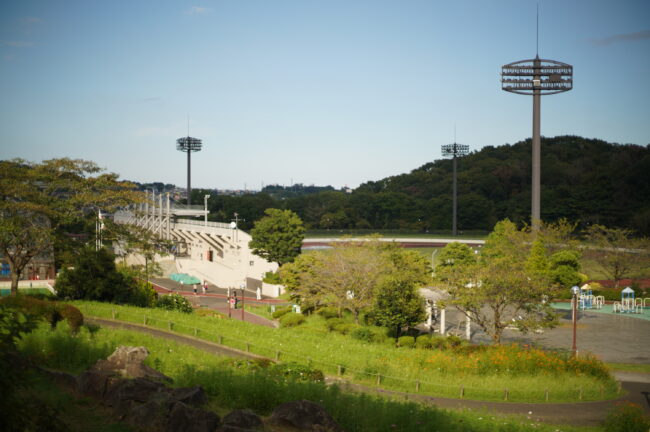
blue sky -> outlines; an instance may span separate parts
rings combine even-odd
[[[458,141],[475,149],[523,140],[531,135],[532,99],[500,90],[500,66],[535,56],[535,0],[453,1],[365,0],[95,1],[9,1],[0,2],[0,159],[19,157],[32,161],[65,156],[92,160],[125,178],[140,181],[162,181],[185,186],[186,157],[175,149],[175,139],[186,135],[189,115],[190,135],[203,139],[204,150],[192,155],[193,187],[260,189],[261,184],[298,182],[309,184],[356,187],[363,182],[409,171],[441,156],[440,146],[454,141],[454,126]],[[574,134],[613,142],[646,145],[650,142],[650,3],[646,0],[541,0],[539,56],[574,65],[574,90],[542,99],[542,135]]]

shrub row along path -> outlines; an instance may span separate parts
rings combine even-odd
[[[328,377],[327,382],[339,382],[343,387],[353,391],[394,396],[450,409],[467,409],[513,415],[524,415],[532,421],[538,421],[555,424],[588,425],[592,426],[599,425],[605,418],[609,409],[619,402],[631,402],[643,407],[650,414],[650,377],[646,374],[625,373],[625,381],[621,381],[622,388],[627,394],[619,399],[608,401],[572,403],[546,403],[548,404],[494,402],[444,398],[372,388]],[[193,337],[136,324],[107,319],[88,317],[87,321],[103,326],[137,331],[191,346],[213,354],[241,358],[259,358],[260,356],[238,350]]]

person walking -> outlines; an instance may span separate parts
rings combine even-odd
[[[208,286],[208,282],[204,280],[203,286],[202,287],[202,291],[204,295],[206,294]]]
[[[193,292],[196,297],[197,294],[197,284],[193,284]]]

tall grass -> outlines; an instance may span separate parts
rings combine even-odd
[[[347,393],[337,386],[327,386],[321,383],[281,379],[269,373],[267,369],[243,361],[210,355],[193,348],[139,333],[125,330],[82,328],[77,335],[71,335],[66,323],[60,323],[54,331],[45,325],[25,337],[20,344],[21,350],[45,365],[73,372],[79,372],[110,353],[119,345],[145,345],[151,354],[146,363],[174,379],[174,385],[183,386],[202,385],[210,398],[209,406],[223,413],[236,408],[249,408],[263,416],[270,414],[274,407],[285,402],[301,399],[311,400],[322,405],[344,429],[350,432],[379,431],[417,431],[477,432],[580,431],[585,429],[574,427],[559,427],[497,417],[485,413],[461,412],[448,412],[434,407],[362,394]]]
[[[560,402],[612,398],[618,396],[618,388],[612,377],[601,375],[597,377],[586,373],[577,374],[574,370],[559,370],[552,374],[541,373],[547,369],[531,367],[523,373],[515,373],[511,370],[484,368],[481,373],[454,367],[454,363],[464,361],[468,356],[464,354],[448,357],[449,367],[442,368],[430,362],[441,354],[433,350],[398,348],[384,344],[369,344],[327,330],[319,326],[291,329],[275,329],[258,326],[249,323],[215,317],[199,317],[175,312],[89,302],[74,302],[86,315],[118,319],[151,326],[195,336],[242,350],[247,350],[269,358],[315,365],[329,375],[343,374],[343,378],[371,386],[378,385],[384,388],[447,397],[458,397],[462,391],[465,397],[489,400],[503,400],[506,389],[511,401],[534,402]]]

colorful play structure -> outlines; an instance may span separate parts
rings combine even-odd
[[[618,301],[613,303],[613,313],[633,313],[640,314],[644,312],[644,309],[650,307],[650,298],[635,298],[635,294],[634,290],[629,287],[627,287],[621,291],[621,300],[619,303]]]
[[[594,296],[592,290],[588,284],[586,284],[580,287],[580,291],[577,297],[579,309],[583,310],[588,309],[601,309],[605,303],[605,299],[603,295]]]

